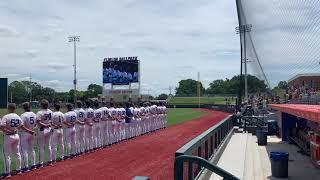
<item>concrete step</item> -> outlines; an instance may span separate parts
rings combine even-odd
[[[243,177],[245,157],[246,155],[246,147],[249,135],[246,133],[235,133],[231,138],[217,165],[223,169],[229,172],[239,178]],[[223,178],[215,174],[211,174],[210,180],[222,180]]]

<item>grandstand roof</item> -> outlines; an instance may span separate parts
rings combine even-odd
[[[319,76],[320,78],[320,73],[302,73],[304,74],[299,74],[288,80],[288,82],[290,82],[298,78],[302,77],[306,77]]]

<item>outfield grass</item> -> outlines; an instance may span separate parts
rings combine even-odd
[[[198,118],[207,114],[206,112],[197,111],[196,109],[186,108],[172,108],[168,109],[168,115],[167,119],[168,123],[168,126],[170,126],[181,123],[187,121],[197,118]],[[1,175],[4,171],[3,158],[2,146],[3,144],[3,139],[2,132],[0,132],[0,149],[1,147],[0,156],[0,173]],[[14,170],[15,168],[15,159],[13,156],[11,159],[11,170]],[[7,110],[5,109],[0,109],[0,117],[1,117],[6,114],[7,114]],[[24,112],[23,111],[22,109],[17,109],[17,114],[20,115]],[[37,147],[35,142],[35,146],[36,154],[37,156]],[[36,113],[38,110],[39,109],[34,109],[32,110]]]
[[[168,125],[170,126],[176,124],[177,124],[190,120],[206,115],[208,113],[204,112],[198,111],[194,109],[188,108],[170,108],[168,112],[168,118],[167,116]]]
[[[194,105],[198,104],[199,98],[197,97],[173,97],[169,102],[170,105]],[[200,97],[200,103],[203,104],[226,104],[225,99],[227,98],[223,97]],[[231,103],[235,103],[235,96],[232,101],[232,97],[227,97],[229,98]]]

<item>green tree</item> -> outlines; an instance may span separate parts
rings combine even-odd
[[[168,97],[168,95],[163,93],[164,94],[161,94],[157,97],[155,98],[158,100],[166,100]]]
[[[190,79],[185,79],[187,80],[182,80],[179,82],[179,86],[176,89],[176,96],[197,96],[198,86],[198,81],[197,81]],[[205,89],[200,81],[200,95],[204,94],[205,90]]]
[[[14,81],[10,83],[8,88],[9,98],[10,99],[9,102],[11,102],[11,96],[12,98],[12,102],[17,103],[21,103],[27,101],[29,101],[28,96],[27,88],[22,82],[16,81]]]
[[[98,94],[102,94],[102,86],[100,85],[94,84],[90,84],[87,89],[87,91],[84,96],[87,98],[93,98],[98,96]]]
[[[278,83],[278,87],[282,89],[287,89],[288,88],[288,84],[287,81],[281,81]]]
[[[239,92],[240,82],[240,75],[236,75],[238,76],[235,76],[230,79],[220,80],[216,80],[209,84],[209,88],[207,89],[206,93],[211,95],[220,94],[236,94]],[[267,86],[264,82],[263,80],[259,80],[257,77],[250,75],[248,75],[248,91],[249,93],[266,92],[267,88]]]

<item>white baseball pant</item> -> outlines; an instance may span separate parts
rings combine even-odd
[[[108,138],[107,134],[108,136],[108,121],[104,120],[99,122],[101,123],[101,132],[102,146],[108,145],[107,144],[107,140],[108,142],[107,136]]]
[[[71,128],[66,128],[66,147],[67,145],[66,150],[66,155],[69,156],[71,155],[71,150],[73,146],[73,150],[72,155],[75,155],[78,149],[77,147],[76,138],[76,131],[75,127],[69,127]]]
[[[98,123],[94,123],[93,127],[94,127],[93,131],[94,143],[94,148],[97,148],[101,146],[101,129],[99,121]]]
[[[4,157],[4,166],[5,172],[6,174],[10,173],[10,169],[11,163],[10,152],[11,154],[12,152],[16,159],[16,170],[21,170],[21,155],[19,150],[20,142],[19,136],[18,134],[15,134],[11,135],[4,135],[3,153]]]
[[[42,164],[43,164],[44,160],[43,151],[46,151],[47,157],[47,159],[49,162],[52,161],[52,156],[51,141],[51,137],[52,133],[51,132],[51,128],[49,127],[50,128],[45,128],[41,131],[42,130],[39,130],[38,135],[38,147],[39,163]]]
[[[86,143],[86,150],[88,150],[88,151],[93,149],[93,126],[87,125],[85,125],[86,133],[85,131]]]
[[[60,159],[63,159],[64,157],[64,146],[63,133],[63,129],[61,128],[57,129],[53,129],[52,140],[51,139],[52,143],[52,160],[55,161],[57,160],[57,148],[59,148],[59,155]]]
[[[29,157],[31,162],[30,166],[35,166],[36,164],[35,152],[34,147],[34,143],[35,135],[33,135],[27,132],[22,132],[21,135],[20,140],[21,138],[21,151],[23,162],[23,167],[25,168],[29,168]]]
[[[83,125],[77,124],[76,127],[76,141],[78,149],[77,153],[83,153],[85,150],[85,125]]]

